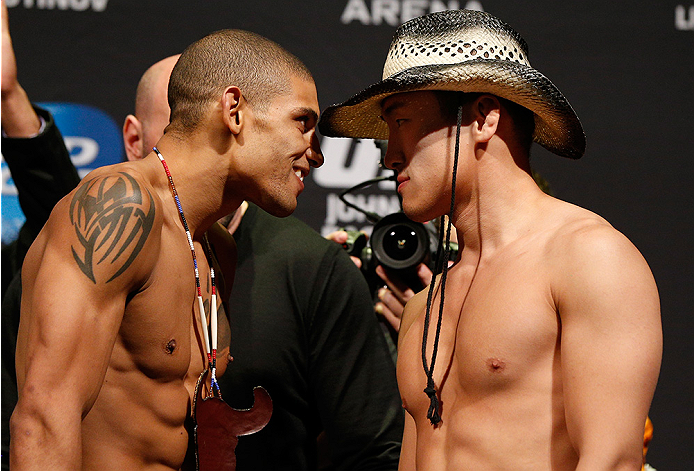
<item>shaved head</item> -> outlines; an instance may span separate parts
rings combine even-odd
[[[223,30],[211,34],[195,42],[183,52],[171,75],[168,92],[168,98],[171,111],[171,130],[187,132],[195,128],[200,122],[211,102],[219,98],[228,86],[237,86],[249,105],[260,111],[276,96],[291,91],[290,77],[295,76],[313,82],[313,78],[304,64],[296,57],[274,42],[257,34],[240,30]]]
[[[170,75],[180,55],[178,54],[166,58],[152,65],[142,76],[137,87],[135,107],[135,115],[142,125],[143,141],[143,155],[147,154],[161,137],[169,121],[170,111],[167,98],[167,91]]]

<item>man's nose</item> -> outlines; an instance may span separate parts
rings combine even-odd
[[[310,166],[316,168],[320,167],[324,162],[324,158],[320,147],[320,143],[318,137],[314,131],[311,138],[310,146],[306,153]]]
[[[397,170],[403,165],[404,159],[402,152],[397,141],[391,137],[388,141],[385,154],[383,161],[384,165],[388,168],[393,170]]]

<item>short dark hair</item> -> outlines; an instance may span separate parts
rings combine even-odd
[[[525,149],[529,150],[533,141],[533,136],[535,128],[535,120],[534,113],[528,109],[514,102],[497,96],[497,98],[510,115],[513,121],[516,134],[519,143]],[[453,91],[434,91],[436,95],[442,115],[447,122],[456,125],[457,119],[458,106],[468,104],[485,93],[469,93]]]
[[[262,36],[248,31],[227,29],[212,33],[189,46],[182,54],[171,73],[168,89],[168,100],[171,111],[171,128],[183,131],[190,131],[198,125],[209,102],[215,99],[229,86],[234,85],[239,87],[243,95],[250,105],[262,109],[273,97],[289,91],[289,77],[293,75],[312,81],[312,75],[304,64],[295,56],[276,43]]]

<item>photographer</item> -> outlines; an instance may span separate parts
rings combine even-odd
[[[382,217],[368,212],[345,199],[345,195],[383,179],[393,179],[382,178],[366,181],[344,191],[339,197],[345,205],[365,214],[369,220],[376,222],[372,235],[371,245],[374,244],[373,235],[377,237],[376,255],[372,251],[372,247],[366,248],[368,236],[365,232],[338,230],[325,237],[340,244],[349,253],[352,260],[365,276],[374,296],[374,311],[386,321],[391,334],[389,340],[396,342],[404,307],[408,300],[431,283],[437,256],[435,240],[438,236],[440,227],[447,227],[440,224],[438,219],[427,223],[431,229],[427,230],[424,225],[412,221],[402,213],[395,213]],[[416,240],[410,240],[407,248],[400,246],[410,253],[392,254],[393,259],[384,252],[388,252],[385,229],[395,228],[402,234],[403,230],[413,229],[410,237],[416,236]],[[449,266],[457,256],[457,239],[454,227],[452,228],[450,238],[452,252],[449,256]],[[387,149],[387,140],[375,139],[374,143],[381,153],[382,163]],[[393,345],[393,357],[398,356]]]

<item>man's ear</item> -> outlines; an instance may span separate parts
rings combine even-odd
[[[474,130],[475,137],[478,142],[488,142],[497,132],[501,111],[501,105],[499,101],[495,96],[489,95],[482,95],[473,102],[472,112],[474,116],[475,123]]]
[[[143,144],[143,135],[142,124],[134,115],[130,114],[126,118],[124,123],[122,132],[123,136],[125,150],[128,161],[135,161],[143,158],[142,152]]]
[[[240,89],[235,86],[229,86],[224,92],[221,99],[221,103],[223,118],[225,124],[234,135],[239,134],[242,126],[246,110],[244,104],[244,100]]]

